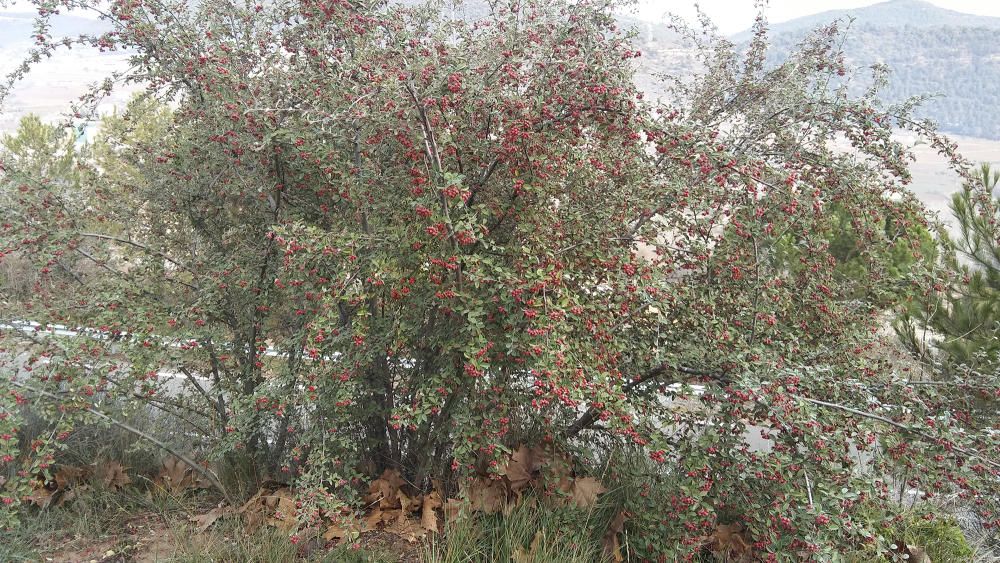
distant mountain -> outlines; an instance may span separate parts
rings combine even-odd
[[[883,93],[885,100],[895,102],[915,95],[928,94],[941,96],[927,102],[917,115],[933,119],[947,132],[990,139],[1000,139],[1000,18],[970,15],[941,8],[919,0],[893,0],[858,9],[829,11],[773,25],[770,32],[773,48],[769,57],[774,63],[783,59],[808,32],[837,19],[854,18],[843,46],[845,56],[849,64],[861,68],[884,62],[891,70],[890,85]],[[750,33],[744,32],[733,37],[738,42],[746,41]]]
[[[838,19],[854,18],[854,26],[932,28],[945,26],[958,27],[983,27],[1000,29],[1000,18],[974,15],[951,10],[920,0],[890,0],[861,8],[826,11],[776,24],[770,26],[772,33],[778,34],[807,32]],[[745,31],[732,37],[739,42],[750,37],[750,31]]]
[[[14,130],[20,118],[27,113],[34,113],[49,121],[61,120],[70,108],[70,103],[86,92],[89,85],[127,67],[127,52],[99,52],[95,49],[68,48],[62,47],[50,58],[45,58],[35,65],[26,78],[16,84],[0,109],[0,133]],[[34,44],[33,13],[0,13],[0,81],[23,61]],[[74,37],[81,35],[96,35],[111,29],[109,24],[99,20],[63,13],[53,19],[50,34],[53,38]],[[100,106],[102,111],[109,111],[111,105],[125,102],[135,87],[113,93]]]
[[[808,32],[837,19],[855,18],[847,33],[844,51],[849,63],[860,68],[879,62],[887,64],[893,71],[889,88],[883,93],[888,101],[898,101],[918,94],[942,94],[921,108],[921,115],[935,119],[946,132],[990,139],[1000,139],[1000,18],[976,16],[942,8],[919,0],[892,0],[857,9],[827,11],[771,26],[771,62],[776,62],[788,54]],[[58,55],[65,64],[58,70],[43,71],[31,78],[37,87],[24,88],[6,105],[7,114],[0,114],[0,128],[25,110],[49,114],[63,107],[77,89],[69,81],[76,78],[85,83],[102,76],[78,78],[75,70],[91,72],[110,64],[110,59],[123,56],[74,49]],[[659,88],[655,75],[666,70],[675,75],[695,66],[691,53],[665,24],[642,21],[622,15],[618,17],[621,26],[638,30],[636,44],[643,51],[637,79],[642,88],[654,95]],[[0,13],[0,74],[10,70],[19,62],[32,43],[32,13]],[[70,13],[55,18],[51,34],[56,37],[101,33],[108,28],[106,22],[75,16]],[[481,0],[470,0],[456,15],[473,19],[484,16],[489,6]],[[738,42],[745,41],[750,35],[746,32],[731,37]],[[418,0],[400,0],[411,5]]]
[[[36,14],[16,12],[17,13],[0,13],[0,48],[6,48],[16,45],[29,44],[33,42],[33,21]],[[68,36],[72,37],[84,34],[91,35],[102,33],[110,29],[110,25],[105,22],[99,20],[65,14],[52,18],[53,23],[50,35],[55,38]]]

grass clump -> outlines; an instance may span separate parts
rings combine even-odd
[[[604,560],[600,543],[602,515],[597,511],[588,511],[570,507],[544,507],[534,503],[525,502],[514,506],[506,513],[472,515],[454,520],[447,525],[443,536],[435,539],[424,549],[423,560],[428,563],[468,563],[486,561],[512,561],[518,563],[550,562],[555,563],[590,563]]]
[[[869,505],[858,510],[855,514],[856,520],[877,534],[876,541],[848,555],[846,560],[867,563],[888,563],[893,560],[889,554],[894,551],[910,546],[925,554],[933,563],[965,563],[977,560],[976,552],[970,544],[965,534],[954,517],[940,510],[924,510],[908,509],[895,514],[876,509],[873,505]]]
[[[927,519],[915,514],[911,513],[906,515],[900,528],[901,535],[906,544],[918,546],[926,552],[932,562],[959,562],[972,561],[974,553],[957,521],[952,516],[938,516],[932,519]]]

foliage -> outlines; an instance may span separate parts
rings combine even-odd
[[[182,419],[220,467],[240,457],[299,490],[299,522],[335,516],[356,496],[359,479],[392,467],[425,492],[440,478],[453,490],[464,478],[501,479],[502,459],[519,443],[543,443],[576,452],[581,468],[631,449],[653,466],[646,493],[663,501],[624,528],[649,541],[634,551],[635,558],[695,558],[718,525],[738,525],[763,561],[789,552],[823,561],[876,535],[854,512],[862,501],[891,506],[898,488],[916,489],[922,498],[959,496],[990,526],[997,525],[997,445],[992,413],[970,407],[949,388],[912,385],[890,358],[872,353],[883,340],[881,313],[898,298],[882,272],[898,259],[885,248],[920,249],[919,230],[886,228],[918,222],[922,210],[906,189],[908,148],[892,136],[895,127],[909,129],[962,165],[951,144],[911,116],[912,104],[885,108],[878,102],[881,75],[860,98],[830,84],[843,72],[836,26],[817,31],[778,67],[767,67],[764,22],[743,54],[721,38],[684,29],[704,72],[695,80],[667,80],[668,103],[650,104],[635,87],[630,38],[615,28],[612,0],[496,2],[482,16],[456,20],[441,4],[416,6],[307,0],[257,5],[211,0],[193,5],[155,1],[111,4],[112,33],[78,40],[95,48],[132,50],[133,80],[147,82],[148,95],[104,122],[93,146],[74,151],[73,182],[61,170],[39,171],[12,151],[4,155],[0,252],[29,259],[38,276],[33,296],[6,294],[5,322],[35,320],[40,330],[7,330],[0,453],[12,476],[3,486],[9,523],[32,475],[46,473],[71,428],[85,422],[120,423],[103,411],[114,397]],[[838,232],[845,222],[857,227],[852,245],[867,262],[849,275],[837,275]],[[29,404],[52,423],[52,433],[28,443],[20,438],[17,404]],[[73,337],[46,330],[57,325],[89,330]],[[897,276],[921,279],[921,261]],[[59,45],[41,33],[42,53]]]
[[[1000,366],[1000,342],[998,335],[1000,316],[1000,252],[997,235],[997,196],[993,195],[1000,179],[1000,173],[993,171],[988,164],[983,164],[964,187],[952,197],[951,210],[956,226],[954,237],[946,231],[941,232],[942,257],[943,265],[952,275],[939,280],[925,296],[914,303],[899,330],[918,356],[926,357],[935,351],[939,352],[937,360],[953,366],[962,366],[993,374]],[[918,338],[918,332],[924,337],[926,329],[932,331],[929,338]]]
[[[43,123],[39,116],[30,114],[22,118],[14,135],[4,134],[2,141],[2,145],[9,158],[17,161],[20,170],[37,178],[47,178],[51,181],[69,184],[76,189],[81,178],[74,165],[77,154],[74,135],[59,127]]]
[[[14,135],[4,134],[0,142],[11,159],[17,159],[20,168],[27,174],[40,178],[46,178],[78,188],[81,175],[74,169],[77,151],[74,145],[74,136],[61,128],[43,123],[37,115],[29,115],[22,118]],[[15,253],[5,257],[0,272],[0,284],[4,285],[4,295],[12,295],[22,298],[29,298],[37,281],[37,276],[29,261]]]
[[[835,278],[847,278],[857,280],[866,280],[876,276],[879,280],[879,284],[859,287],[855,297],[876,303],[892,303],[913,291],[912,277],[908,275],[914,268],[928,268],[936,255],[935,243],[926,225],[926,219],[906,210],[884,217],[871,217],[855,218],[840,204],[833,204],[829,212],[833,217],[824,236],[829,239],[829,253],[837,261],[832,273]],[[805,267],[799,260],[801,254],[797,245],[798,233],[785,235],[777,242],[775,253],[789,272],[799,272]],[[873,229],[882,229],[884,233],[884,246],[873,247],[859,242],[859,234]],[[892,206],[893,202],[887,202],[886,206]]]

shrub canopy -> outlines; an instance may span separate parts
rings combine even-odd
[[[996,525],[998,449],[994,406],[913,370],[886,350],[885,311],[922,279],[923,214],[906,187],[908,151],[892,131],[908,128],[963,165],[950,143],[910,116],[911,104],[884,108],[878,100],[879,72],[867,96],[848,97],[845,81],[863,79],[838,58],[836,25],[818,31],[779,66],[765,66],[765,25],[740,49],[717,37],[689,36],[700,75],[667,82],[664,101],[649,101],[633,84],[637,51],[615,22],[613,0],[493,2],[484,10],[329,0],[247,4],[213,0],[195,3],[114,1],[104,16],[114,31],[75,43],[132,52],[129,79],[149,86],[123,113],[104,119],[94,144],[73,149],[74,167],[48,168],[31,164],[52,155],[19,153],[9,139],[3,156],[1,253],[37,274],[32,293],[3,290],[5,321],[40,322],[39,331],[5,329],[0,454],[10,473],[2,493],[13,508],[28,489],[26,477],[48,470],[61,441],[94,413],[148,404],[187,423],[215,460],[241,452],[305,490],[305,509],[332,509],[352,496],[351,479],[393,466],[418,485],[483,472],[521,442],[575,451],[583,464],[639,453],[644,493],[631,500],[647,557],[691,554],[718,522],[742,521],[760,553],[802,553],[819,559],[881,538],[877,525],[854,517],[860,505],[892,508],[901,493],[960,500]],[[56,430],[31,442],[18,441],[19,403],[48,413]],[[55,325],[93,329],[88,337],[56,337],[44,330]],[[41,29],[39,54],[60,46]],[[44,23],[56,7],[38,2]],[[71,2],[98,11],[103,3]]]

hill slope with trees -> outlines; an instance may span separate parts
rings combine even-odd
[[[842,47],[846,64],[861,67],[884,63],[891,72],[891,80],[881,94],[886,102],[899,102],[913,96],[932,95],[916,113],[936,121],[943,130],[951,133],[990,139],[1000,139],[1000,113],[995,111],[1000,102],[1000,40],[1000,18],[976,16],[943,9],[919,0],[894,0],[866,8],[827,12],[774,25],[771,31],[773,46],[771,61],[782,60],[812,30],[840,18],[846,30]],[[749,36],[745,33],[736,36],[736,41],[746,41]]]

